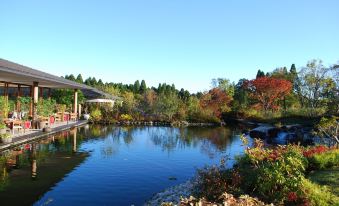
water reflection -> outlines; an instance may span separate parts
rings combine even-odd
[[[221,156],[229,152],[235,153],[232,149],[241,147],[237,135],[241,133],[236,127],[224,127],[208,128],[198,127],[177,128],[167,127],[125,127],[90,125],[83,127],[61,132],[38,141],[23,145],[0,154],[0,199],[4,205],[23,205],[42,204],[50,200],[50,191],[58,190],[53,194],[53,198],[60,199],[66,198],[70,203],[81,205],[78,198],[90,201],[99,201],[99,195],[107,195],[111,198],[105,196],[100,198],[101,204],[116,205],[138,204],[147,199],[150,195],[175,183],[168,180],[168,176],[176,176],[181,181],[185,181],[194,174],[196,167],[219,162]],[[75,184],[67,184],[69,174],[73,174]],[[61,189],[63,184],[67,185],[66,190]],[[91,179],[87,179],[91,173]]]
[[[31,205],[43,194],[69,172],[86,158],[87,154],[86,152],[77,153],[77,148],[81,143],[83,139],[83,135],[77,135],[79,129],[73,129],[46,138],[42,140],[22,145],[13,149],[2,152],[0,156],[0,196],[1,202],[5,205]]]

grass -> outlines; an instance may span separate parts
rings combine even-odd
[[[339,167],[337,167],[335,168],[315,171],[310,173],[308,177],[311,181],[316,183],[320,185],[327,186],[330,191],[335,195],[338,197],[339,197]]]

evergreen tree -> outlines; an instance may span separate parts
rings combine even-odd
[[[83,84],[81,83],[83,83],[83,79],[81,74],[78,74],[77,79],[76,77],[76,82]]]
[[[84,82],[86,85],[91,86],[92,78],[90,77],[88,77]]]
[[[139,93],[140,89],[140,84],[139,80],[136,80],[134,84],[133,89],[134,93]]]
[[[97,85],[99,86],[103,86],[104,84],[101,79],[99,79]]]
[[[264,71],[262,71],[259,69],[257,73],[256,78],[264,77],[265,75]]]
[[[158,94],[164,93],[164,91],[165,89],[163,84],[159,83],[158,90]]]
[[[97,85],[97,81],[95,77],[92,78],[90,84],[91,82],[91,86],[96,86]]]
[[[142,93],[142,94],[146,92],[147,88],[145,81],[146,80],[142,80],[141,83],[140,89],[140,93]]]
[[[68,79],[72,81],[75,81],[75,78],[73,74],[72,74],[68,76]]]

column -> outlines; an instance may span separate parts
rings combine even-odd
[[[33,82],[33,120],[37,120],[37,106],[39,98],[39,91],[38,82]]]
[[[80,103],[78,106],[78,113],[77,118],[80,119],[82,111],[82,106]]]
[[[75,113],[77,113],[78,109],[77,110],[78,104],[78,91],[76,88],[74,91],[74,101],[73,108],[74,106],[73,111]]]
[[[21,94],[21,86],[19,83],[18,87],[17,96],[16,100],[17,100],[16,104],[17,110],[17,112],[21,112],[21,104],[20,100]]]

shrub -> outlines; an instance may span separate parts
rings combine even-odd
[[[339,166],[339,150],[326,147],[327,146],[318,146],[305,148],[298,145],[291,145],[271,147],[265,147],[263,140],[255,140],[254,147],[246,149],[245,154],[236,158],[236,162],[233,169],[226,169],[223,164],[219,167],[213,167],[198,171],[198,180],[193,194],[199,198],[203,197],[210,201],[222,202],[222,195],[226,192],[239,196],[243,194],[248,194],[266,202],[272,202],[278,205],[334,205],[338,200],[326,187],[322,187],[311,182],[305,178],[306,171],[312,168],[320,169],[330,167]]]
[[[310,157],[309,158],[310,167],[313,169],[322,169],[331,168],[335,166],[339,167],[339,149],[333,149],[335,150],[331,150],[321,153],[317,153]]]
[[[132,121],[133,119],[133,117],[131,115],[127,114],[123,114],[120,116],[120,120],[123,121]]]
[[[199,170],[198,171],[198,176],[196,184],[194,188],[193,195],[199,197],[203,197],[210,201],[220,201],[220,198],[222,194],[226,191],[227,191],[227,180],[228,176],[226,170],[222,167],[218,167],[214,166],[212,167]]]
[[[99,108],[95,108],[91,111],[90,116],[90,117],[92,121],[97,122],[101,121],[102,117],[102,114],[100,109]]]
[[[237,165],[244,182],[241,186],[245,192],[252,192],[263,200],[270,202],[281,203],[287,200],[287,196],[292,192],[299,194],[301,193],[302,179],[307,166],[307,159],[302,155],[302,151],[300,147],[295,145],[281,146],[272,149],[264,148],[262,143],[258,142],[256,147],[247,150],[244,156],[239,161],[240,164]]]

